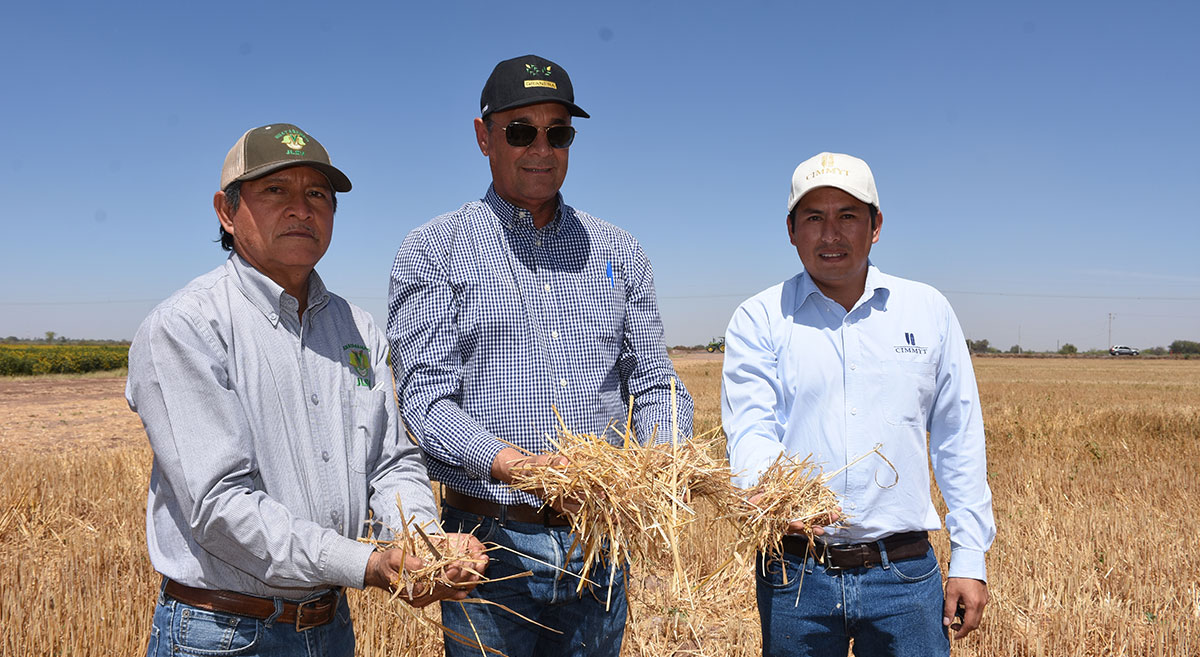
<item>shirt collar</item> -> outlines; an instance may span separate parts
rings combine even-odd
[[[885,304],[890,294],[890,289],[885,275],[868,260],[868,268],[863,295],[855,306],[861,305],[878,295]],[[824,299],[829,299],[820,290],[806,270],[801,274],[799,283],[797,287],[793,311],[798,311],[811,296],[815,295]],[[865,293],[870,290],[870,294]]]
[[[509,229],[514,229],[521,226],[533,229],[533,220],[532,213],[525,209],[517,207],[505,200],[495,191],[494,184],[489,187],[483,200],[492,210],[499,219],[502,225]],[[557,206],[554,218],[542,230],[558,233],[563,225],[564,206],[562,195],[560,191],[556,196]]]
[[[258,270],[236,252],[232,252],[227,260],[226,267],[231,274],[238,288],[246,297],[274,326],[278,325],[281,316],[284,312],[297,313],[297,301],[283,289],[280,285]],[[309,274],[306,312],[318,310],[326,304],[329,298],[329,294],[321,278],[315,270]]]

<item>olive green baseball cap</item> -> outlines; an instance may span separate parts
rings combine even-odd
[[[332,165],[327,151],[315,138],[295,125],[283,123],[277,123],[251,129],[242,135],[227,154],[222,170],[220,187],[223,191],[233,182],[252,180],[281,169],[296,166],[309,166],[325,174],[335,192],[347,192],[351,190],[352,184],[346,175]]]

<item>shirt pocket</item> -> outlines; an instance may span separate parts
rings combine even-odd
[[[391,437],[386,435],[388,430],[388,414],[387,404],[394,403],[391,385],[382,385],[372,389],[357,388],[347,391],[347,425],[348,458],[353,467],[365,474],[369,474],[371,470],[369,466],[377,461],[384,443]]]
[[[589,300],[585,300],[580,304],[582,311],[582,320],[581,333],[585,352],[591,361],[590,365],[597,371],[607,372],[613,369],[621,352],[624,340],[625,316],[624,298],[619,289],[602,289]]]
[[[893,360],[884,362],[881,385],[885,421],[895,426],[924,427],[927,421],[928,411],[931,405],[936,384],[937,367],[935,363],[919,361],[903,361]]]

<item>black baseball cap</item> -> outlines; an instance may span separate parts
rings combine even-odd
[[[309,134],[292,124],[277,123],[251,129],[244,134],[228,152],[222,170],[220,190],[226,189],[232,182],[256,179],[278,170],[295,166],[309,166],[324,174],[336,192],[349,192],[352,184],[347,176],[333,165],[325,148]]]
[[[481,95],[481,117],[485,118],[491,113],[544,102],[557,102],[567,107],[571,116],[590,118],[589,114],[575,104],[572,84],[566,71],[552,61],[532,54],[499,62],[486,82]]]

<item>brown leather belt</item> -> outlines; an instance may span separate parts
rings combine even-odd
[[[880,564],[882,559],[878,543],[874,542],[851,544],[831,544],[816,540],[811,549],[807,538],[788,534],[783,541],[784,552],[804,558],[811,554],[829,569],[869,568]],[[919,531],[893,534],[882,540],[889,561],[899,561],[924,556],[930,548],[927,531]]]
[[[561,527],[570,525],[569,517],[550,508],[538,509],[529,505],[503,505],[464,494],[447,487],[443,489],[442,500],[445,504],[468,513],[499,519],[504,519],[533,524],[541,524],[547,527]]]
[[[221,612],[263,620],[270,618],[276,612],[274,599],[254,596],[229,591],[194,588],[168,579],[164,589],[165,594],[183,603],[211,611]],[[284,601],[282,611],[274,621],[285,624],[294,624],[298,632],[329,623],[335,617],[341,589],[330,591],[318,597],[296,603]]]

